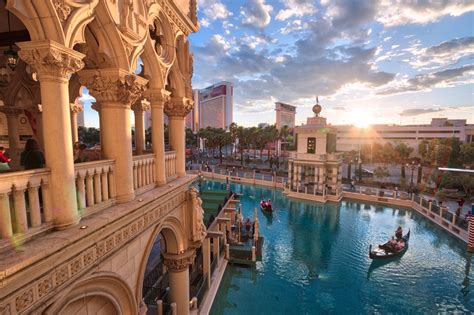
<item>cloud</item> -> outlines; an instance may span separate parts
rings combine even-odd
[[[265,0],[247,0],[247,3],[241,7],[242,24],[248,26],[259,28],[263,28],[269,24],[271,20],[270,12],[274,9],[271,5],[265,4]]]
[[[228,18],[233,15],[227,8],[225,5],[218,0],[200,0],[199,3],[200,8],[208,19],[208,20],[212,21],[220,19],[224,19]]]
[[[462,58],[467,57],[473,58],[474,54],[474,37],[466,37],[462,38],[457,38],[446,41],[436,45],[425,48],[421,48],[419,43],[416,45],[405,50],[411,53],[414,57],[410,60],[410,64],[415,68],[432,67],[438,65],[445,65],[459,62]]]
[[[455,16],[459,16],[463,14],[474,10],[474,2],[467,0],[451,0],[447,1],[431,0],[418,1],[408,0],[400,0],[396,1],[388,0],[381,0],[378,5],[378,11],[376,19],[380,22],[389,27],[412,23],[417,24],[424,24],[436,21],[446,15]]]
[[[340,111],[344,111],[347,109],[344,107],[339,106],[337,107],[332,108],[333,110]]]
[[[286,35],[292,32],[299,31],[300,31],[308,27],[308,25],[300,20],[292,20],[294,21],[289,21],[285,27],[281,28],[280,27],[280,32],[285,35]]]
[[[204,18],[203,17],[200,21],[200,26],[205,27],[209,27],[210,25],[210,23],[208,19]]]
[[[466,75],[474,73],[474,65],[468,65],[460,67],[436,72],[427,74],[418,75],[413,78],[398,83],[398,85],[383,91],[376,94],[382,95],[386,95],[407,92],[420,91],[425,90],[429,90],[433,87],[440,86],[445,86],[452,85],[456,83],[464,83],[459,80]],[[467,82],[473,82],[472,78]]]
[[[425,114],[439,112],[444,110],[440,108],[424,108],[426,109],[420,108],[409,108],[411,109],[406,109],[402,111],[399,115],[402,116],[416,116]]]
[[[312,0],[286,0],[284,1],[280,1],[284,4],[285,8],[279,11],[276,16],[276,20],[284,21],[292,17],[301,17],[308,14],[313,14],[317,12],[317,10]]]

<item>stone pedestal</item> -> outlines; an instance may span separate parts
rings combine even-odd
[[[177,307],[177,315],[185,315],[189,314],[190,299],[189,294],[189,266],[194,262],[195,254],[194,250],[188,250],[181,254],[164,254],[164,263],[169,271],[170,295],[170,303],[176,303]]]
[[[134,199],[135,195],[133,184],[133,168],[131,134],[131,125],[130,116],[131,104],[135,103],[142,93],[148,80],[132,74],[122,69],[114,68],[111,69],[89,70],[79,72],[81,84],[85,85],[101,105],[100,108],[101,130],[102,138],[101,148],[105,158],[115,160],[115,175],[117,179],[116,188],[116,198],[119,203],[127,202]]]
[[[74,169],[72,143],[68,85],[70,74],[79,70],[84,66],[82,59],[84,55],[50,40],[16,43],[20,48],[19,56],[37,72],[40,85],[43,123],[44,140],[46,166],[51,170],[51,182],[52,198],[53,216],[55,227],[59,229],[78,223],[79,217],[77,206]]]

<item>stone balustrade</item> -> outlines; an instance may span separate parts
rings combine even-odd
[[[176,166],[177,156],[175,151],[167,151],[165,154],[165,161],[166,177],[167,179],[171,178],[176,177]]]
[[[84,217],[91,214],[108,207],[114,204],[116,195],[114,168],[115,164],[114,160],[100,160],[97,161],[75,164],[75,169],[76,187],[78,199],[78,207],[81,217]]]
[[[21,242],[36,234],[51,228],[52,224],[51,192],[49,187],[50,171],[47,169],[38,169],[25,171],[0,174],[0,249],[9,245],[12,238],[16,242]]]
[[[155,167],[156,167],[154,154],[148,154],[144,155],[138,155],[133,157],[133,182],[135,191],[137,195],[154,188],[156,180],[156,172]]]

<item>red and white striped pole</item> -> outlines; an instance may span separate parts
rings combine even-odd
[[[468,246],[467,250],[470,252],[474,252],[474,217],[472,214],[469,218],[468,235]]]

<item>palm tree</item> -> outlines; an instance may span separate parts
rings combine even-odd
[[[231,134],[232,141],[234,148],[233,157],[235,161],[236,154],[237,152],[236,147],[236,142],[238,138],[238,130],[239,126],[236,123],[232,122],[229,126],[230,136]]]

